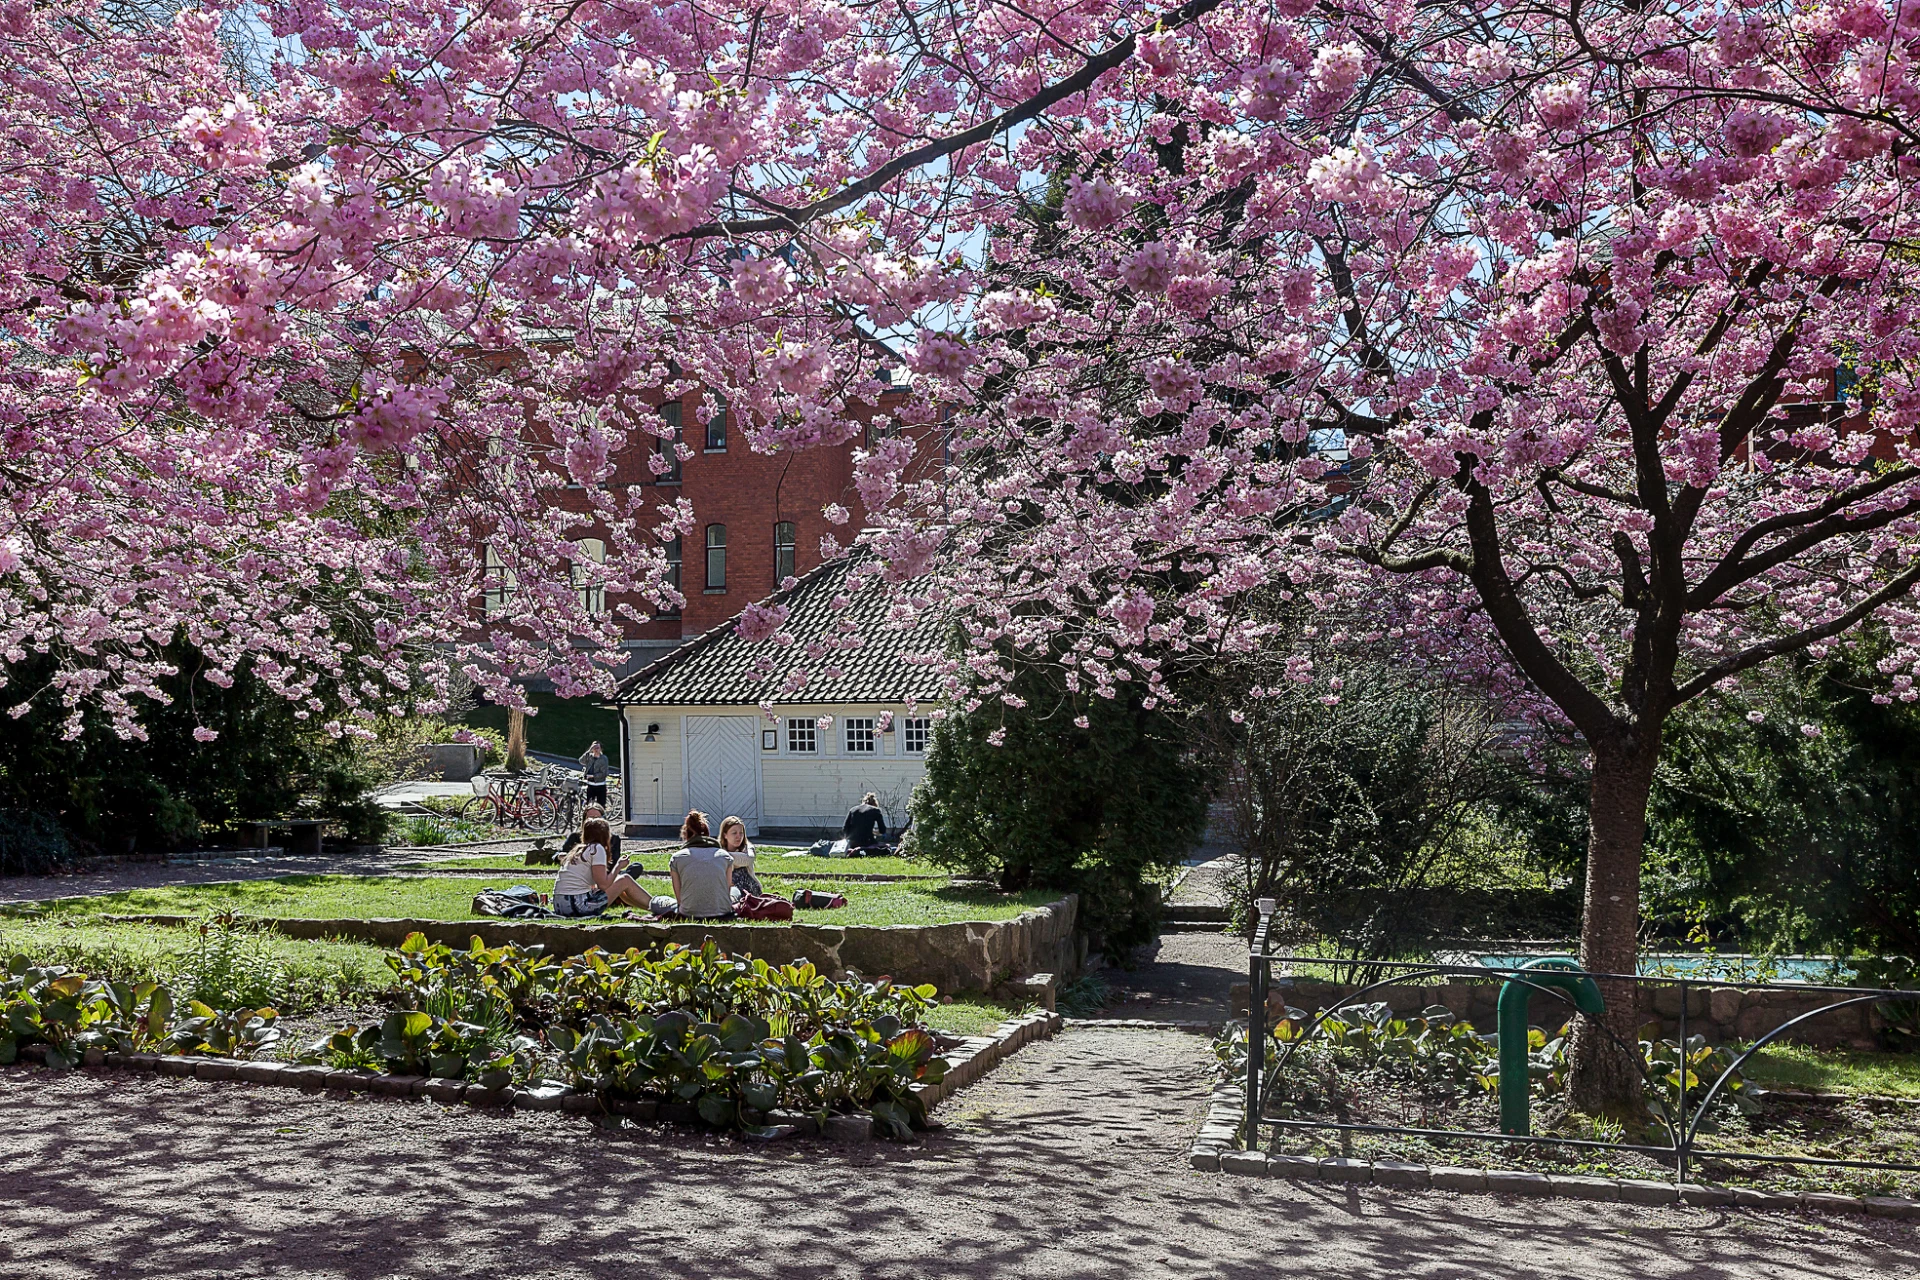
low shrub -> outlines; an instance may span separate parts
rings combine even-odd
[[[1443,1006],[1431,1006],[1413,1018],[1397,1015],[1384,1003],[1347,1007],[1315,1024],[1307,1012],[1289,1007],[1267,1038],[1265,1060],[1267,1073],[1285,1065],[1269,1094],[1290,1114],[1324,1111],[1363,1082],[1398,1085],[1434,1101],[1498,1095],[1498,1036],[1481,1032]],[[1703,1036],[1688,1037],[1685,1047],[1648,1029],[1639,1045],[1643,1068],[1643,1100],[1649,1120],[1666,1123],[1676,1119],[1683,1077],[1689,1117],[1695,1115],[1707,1092],[1737,1057],[1740,1049],[1707,1044]],[[1543,1101],[1564,1098],[1568,1073],[1570,1023],[1551,1033],[1535,1026],[1528,1033],[1530,1095]],[[1215,1042],[1216,1057],[1224,1074],[1245,1078],[1247,1054],[1245,1028],[1232,1028]],[[1716,1111],[1757,1114],[1756,1090],[1736,1071],[1716,1097]],[[1712,1132],[1717,1116],[1701,1122],[1701,1132]]]
[[[0,809],[0,875],[43,875],[63,869],[73,864],[74,855],[66,833],[54,819],[39,812],[15,809]]]
[[[894,1135],[903,1136],[926,1118],[912,1086],[943,1080],[947,1065],[924,1021],[935,1005],[935,988],[828,979],[809,964],[779,966],[722,952],[711,940],[698,949],[675,945],[659,956],[598,950],[558,960],[537,947],[486,947],[477,937],[462,951],[414,934],[389,959],[397,978],[391,1014],[379,1025],[347,1027],[310,1047],[308,1060],[503,1083],[533,1074],[542,1044],[566,1079],[611,1096],[690,1104],[710,1125],[755,1129],[776,1109],[816,1114],[864,1110]]]
[[[16,955],[0,980],[0,1064],[15,1062],[21,1048],[34,1044],[45,1045],[47,1066],[62,1070],[77,1065],[90,1047],[116,1051],[253,1057],[279,1040],[278,1012],[270,1007],[218,1009],[190,999],[182,1012],[169,988],[151,981],[133,986],[91,978],[60,966],[36,967]]]

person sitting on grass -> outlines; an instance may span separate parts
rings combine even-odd
[[[747,838],[743,820],[737,816],[729,816],[721,823],[719,844],[721,849],[728,854],[731,860],[730,877],[732,888],[743,894],[762,895],[764,891],[755,874],[755,850]]]
[[[876,792],[867,792],[859,805],[849,811],[842,827],[849,854],[859,850],[884,847],[886,835],[885,815],[878,806]]]
[[[708,919],[729,918],[733,915],[730,876],[733,860],[710,836],[707,817],[697,809],[687,814],[681,830],[682,848],[669,859],[669,872],[674,893],[671,897],[656,897],[651,900],[651,911],[656,916],[679,919]]]
[[[608,846],[609,860],[614,863],[620,862],[621,858],[622,835],[612,833]],[[560,853],[563,857],[581,843],[581,835],[579,831],[569,832],[561,847]],[[600,805],[590,804],[583,809],[583,820],[604,819],[604,810]]]
[[[608,824],[602,818],[589,818],[582,825],[579,842],[563,859],[554,887],[552,907],[556,915],[567,917],[599,916],[615,903],[643,909],[650,905],[650,897],[627,873],[629,862],[623,858],[609,866],[609,850],[612,840]]]

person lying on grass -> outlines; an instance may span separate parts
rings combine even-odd
[[[651,902],[651,913],[664,918],[695,919],[730,918],[733,914],[731,887],[732,857],[710,837],[707,817],[697,809],[687,814],[681,830],[682,848],[671,857],[668,866],[674,892],[672,897],[654,897]]]
[[[583,823],[578,844],[565,854],[554,886],[553,909],[556,915],[567,917],[596,917],[616,903],[645,910],[649,905],[651,896],[626,873],[631,863],[624,856],[609,866],[609,850],[612,840],[609,825],[603,818],[593,817]]]

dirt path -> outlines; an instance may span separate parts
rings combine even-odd
[[[1462,1197],[1254,1181],[1192,1172],[1183,1162],[1206,1080],[1206,1040],[1183,1033],[1085,1027],[1025,1050],[941,1110],[946,1129],[911,1147],[762,1146],[659,1128],[599,1129],[577,1118],[493,1114],[414,1103],[345,1100],[187,1081],[0,1070],[0,1276],[7,1277],[609,1277],[1257,1277],[1309,1273],[1324,1277],[1679,1278],[1694,1280],[1901,1280],[1920,1275],[1920,1237],[1910,1224]]]

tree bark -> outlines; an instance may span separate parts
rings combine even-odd
[[[1639,885],[1646,825],[1646,806],[1659,749],[1657,733],[1650,741],[1638,738],[1595,748],[1590,797],[1590,825],[1581,946],[1581,967],[1592,973],[1633,974],[1637,972]],[[1571,1048],[1570,1099],[1575,1108],[1586,1113],[1632,1117],[1640,1111],[1641,1079],[1637,1046],[1640,1015],[1638,983],[1601,980],[1599,984],[1607,1009],[1597,1020],[1581,1016],[1576,1025]]]

